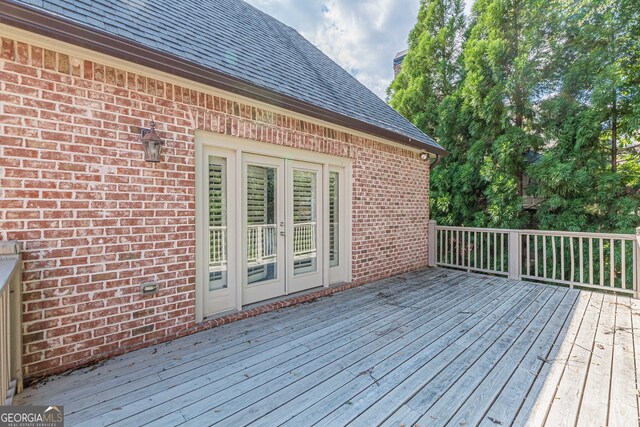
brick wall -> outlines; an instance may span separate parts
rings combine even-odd
[[[354,159],[353,218],[353,282],[364,283],[427,265],[428,167],[415,153],[272,112],[89,61],[3,38],[0,65],[0,240],[18,240],[24,243],[24,363],[27,378],[66,370],[104,357],[184,335],[203,328],[194,324],[195,266],[194,132],[198,129],[310,150]],[[153,115],[165,143],[161,164],[143,162],[139,133]],[[160,293],[142,298],[138,285],[147,280],[161,281]]]

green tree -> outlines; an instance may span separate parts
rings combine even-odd
[[[463,77],[462,47],[465,37],[465,27],[464,4],[462,0],[421,0],[417,22],[409,37],[409,51],[403,63],[402,71],[392,83],[388,91],[389,101],[392,106],[426,133],[435,137],[450,151],[450,155],[444,158],[442,165],[434,170],[431,181],[432,209],[436,209],[439,213],[433,216],[443,223],[455,224],[467,220],[467,214],[473,214],[474,187],[465,184],[473,180],[455,179],[465,173],[464,168],[459,167],[467,150],[464,123],[459,113],[460,104],[459,87]]]
[[[630,232],[640,224],[640,157],[625,148],[640,142],[640,0],[476,0],[468,26],[463,28],[459,1],[431,0],[422,2],[417,24],[410,36],[408,53],[402,72],[392,84],[389,91],[391,105],[440,142],[450,153],[431,173],[431,216],[442,224],[506,227]],[[525,210],[522,202],[524,193],[536,196],[539,204],[535,210]]]
[[[555,64],[555,90],[549,93],[540,105],[541,127],[545,130],[546,144],[541,160],[529,168],[535,184],[534,190],[543,200],[536,213],[536,223],[540,228],[582,231],[606,231],[610,230],[630,232],[639,224],[637,188],[637,160],[630,158],[617,174],[617,162],[624,158],[618,152],[618,147],[630,144],[634,134],[633,99],[627,95],[635,89],[629,83],[630,73],[624,52],[635,47],[624,40],[629,36],[628,21],[622,12],[631,1],[565,1],[552,2],[560,23],[553,37],[562,42],[553,45]]]
[[[439,106],[447,96],[451,94],[460,80],[460,67],[458,63],[461,51],[462,36],[464,29],[463,0],[421,0],[417,24],[411,32],[409,38],[409,51],[404,60],[402,70],[390,87],[388,93],[390,104],[427,134],[435,135],[438,122],[438,114]]]
[[[536,121],[535,106],[544,90],[544,76],[549,57],[547,46],[548,35],[552,30],[547,14],[547,2],[535,0],[478,0],[473,7],[474,21],[464,51],[466,75],[461,89],[464,100],[463,108],[471,118],[470,129],[470,154],[474,156],[474,167],[479,168],[480,179],[484,187],[484,202],[478,206],[482,211],[475,221],[476,225],[519,227],[526,226],[529,220],[522,203],[524,175],[527,164],[527,154],[539,150],[543,143]]]

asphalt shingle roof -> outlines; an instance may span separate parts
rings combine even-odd
[[[441,147],[330,59],[293,29],[241,0],[19,0],[15,2],[55,15],[109,34],[128,39],[140,45],[170,54],[212,70],[291,97],[323,109],[384,129],[425,144],[425,149]]]

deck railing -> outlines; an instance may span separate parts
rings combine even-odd
[[[544,282],[626,293],[638,297],[640,284],[640,227],[636,234],[584,233],[552,231],[498,229],[439,226],[434,220],[429,223],[429,265],[439,266],[500,275],[514,279]]]
[[[247,225],[247,264],[254,266],[272,262],[277,257],[277,228],[276,224]],[[293,225],[293,253],[296,260],[312,258],[316,256],[317,246],[317,222],[305,222]],[[210,271],[224,271],[227,267],[227,256],[226,252],[227,238],[227,226],[210,226],[209,231],[209,265]]]
[[[11,405],[14,394],[22,391],[22,351],[21,318],[22,314],[21,305],[21,262],[17,242],[0,242],[0,405]]]
[[[247,225],[247,262],[250,264],[261,265],[272,261],[277,255],[277,226],[274,224]]]
[[[294,259],[304,259],[314,257],[316,256],[316,222],[307,222],[303,223],[294,224],[293,231],[294,229],[293,244]]]

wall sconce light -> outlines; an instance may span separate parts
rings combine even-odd
[[[150,129],[142,129],[141,133],[142,135],[142,142],[144,146],[144,157],[145,161],[150,162],[160,162],[161,158],[161,148],[164,143],[164,141],[159,137],[155,131],[155,122],[152,120],[150,123]]]

